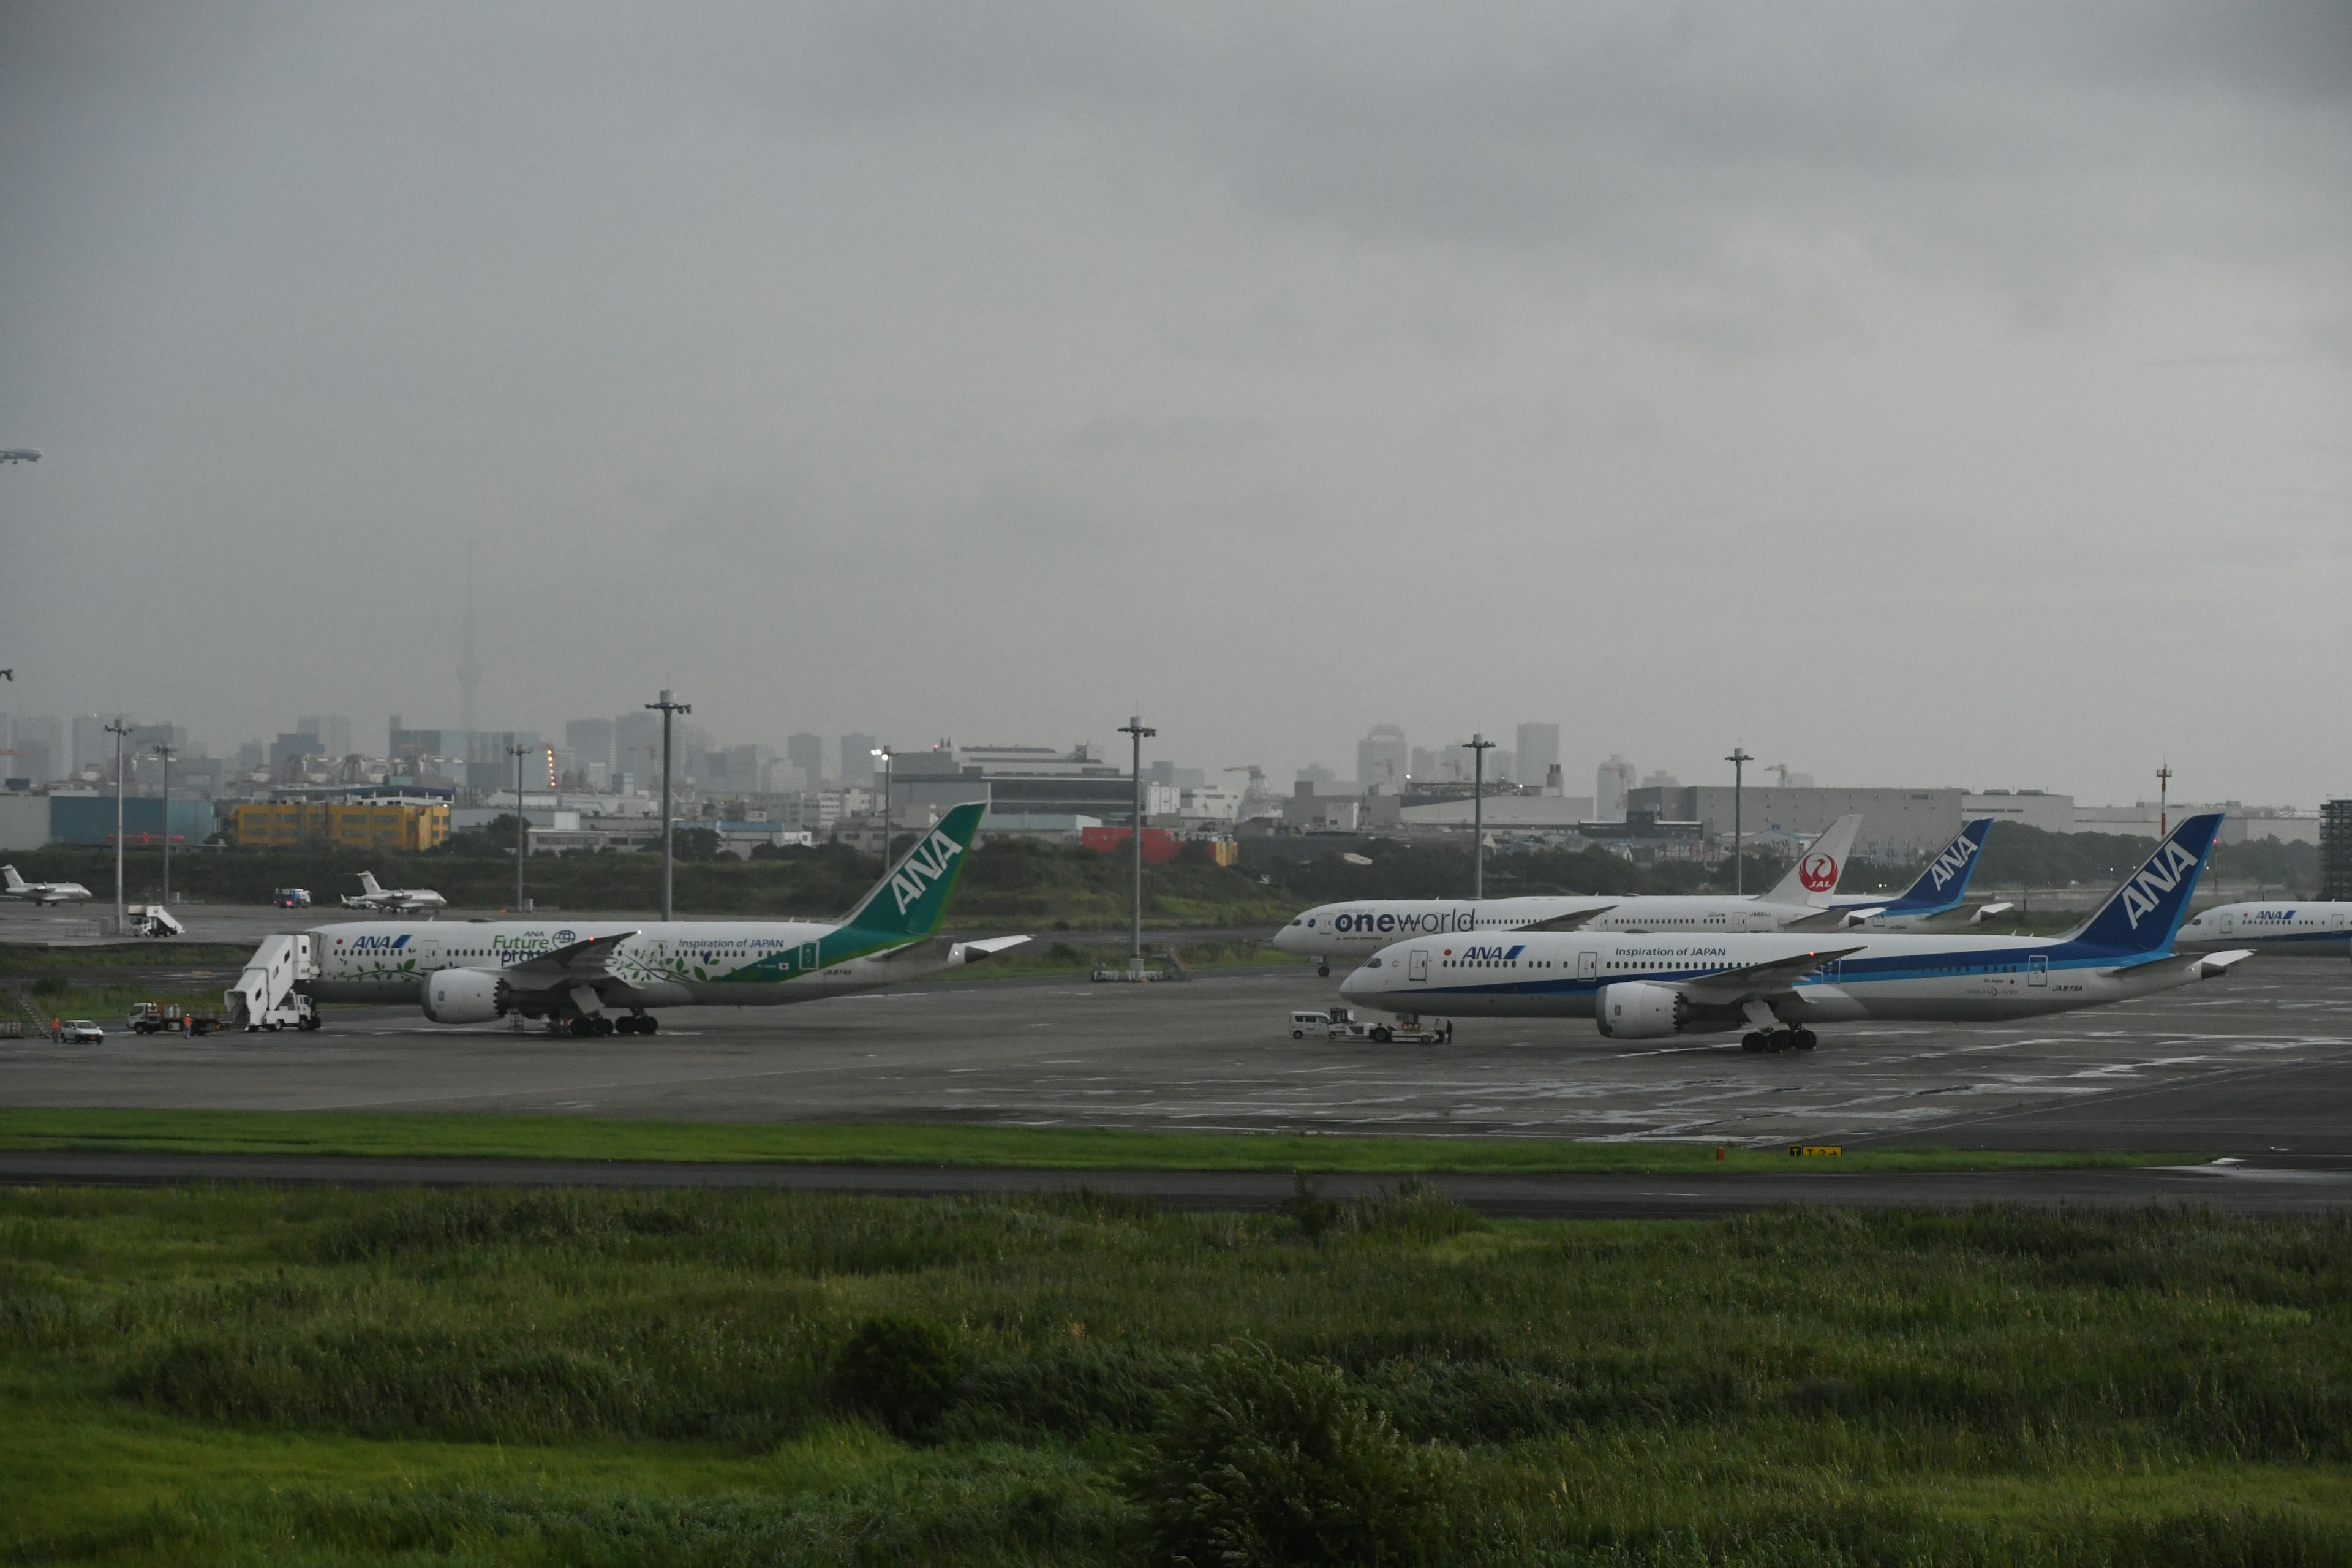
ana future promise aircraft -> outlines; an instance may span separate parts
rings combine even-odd
[[[1315,955],[1322,975],[1334,959],[1360,958],[1405,935],[1494,930],[1769,931],[1867,923],[1883,930],[1916,929],[1953,914],[1962,900],[1992,818],[1972,820],[1929,864],[1917,880],[1899,897],[1833,898],[1861,817],[1840,817],[1806,851],[1775,888],[1759,896],[1529,896],[1487,900],[1365,900],[1321,905],[1304,912],[1276,934],[1274,944],[1280,950]],[[1976,912],[1979,916],[2008,908],[1997,905]]]
[[[2175,944],[2184,951],[2201,952],[2233,947],[2244,947],[2259,954],[2320,957],[2340,960],[2352,953],[2352,903],[2339,901],[2252,903],[2224,905],[2206,910],[2185,923]]]
[[[1685,937],[1597,932],[1537,933],[1480,942],[1426,938],[1386,947],[1342,983],[1342,996],[1370,1007],[1420,1015],[1593,1017],[1608,1037],[1639,1039],[1747,1030],[1744,1047],[1754,1052],[1811,1047],[1814,1024],[1869,1020],[2003,1021],[2127,1000],[2223,973],[2252,953],[2242,949],[2184,958],[2172,945],[2220,826],[2220,813],[2189,817],[2085,922],[2061,937],[1878,935],[1822,939],[1780,934]]]
[[[346,908],[373,910],[386,912],[412,912],[439,910],[446,907],[446,899],[436,890],[422,889],[386,889],[380,886],[371,871],[359,873],[363,889],[360,894],[344,896],[341,901]]]
[[[87,901],[92,897],[89,889],[76,882],[26,882],[13,865],[0,867],[0,879],[5,879],[5,888],[0,888],[0,896],[33,901],[41,907],[68,901]]]
[[[971,963],[1029,940],[1024,935],[953,943],[935,934],[986,806],[975,803],[954,806],[844,920],[835,923],[777,921],[562,924],[556,921],[362,922],[324,926],[312,931],[317,973],[307,990],[320,1001],[420,1002],[426,1019],[442,1024],[474,1024],[518,1014],[579,1035],[656,1032],[652,1009],[692,1005],[772,1005],[821,999],[906,981],[950,966]],[[245,984],[228,995],[232,1016],[251,1020],[267,1007]],[[266,945],[246,973],[254,984],[272,949]]]

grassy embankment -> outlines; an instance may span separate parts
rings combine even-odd
[[[294,1192],[210,1187],[163,1193],[17,1191],[0,1195],[0,1552],[20,1562],[524,1564],[1148,1563],[1226,1542],[1237,1563],[2342,1563],[2352,1550],[2352,1220],[2233,1220],[2200,1214],[1780,1212],[1703,1224],[1488,1224],[1424,1193],[1265,1215],[1173,1215],[1090,1197],[956,1203],[738,1194]]]
[[[1565,1140],[1204,1133],[1085,1128],[1047,1129],[877,1122],[744,1123],[472,1114],[0,1109],[0,1148],[492,1158],[763,1162],[1086,1170],[1238,1170],[1371,1173],[1613,1172],[1697,1174],[1739,1171],[1965,1170],[2131,1166],[2186,1163],[2200,1156],[2162,1153],[2085,1153],[1911,1149],[1856,1150],[1834,1158],[1796,1162],[1778,1144],[1754,1149],[1718,1145],[1570,1142]]]

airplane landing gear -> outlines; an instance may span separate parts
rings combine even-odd
[[[1812,1030],[1799,1027],[1751,1032],[1743,1037],[1741,1049],[1749,1054],[1777,1054],[1790,1050],[1810,1051],[1818,1044],[1817,1037]]]
[[[1318,977],[1328,977],[1330,971],[1328,962],[1318,962],[1317,972]]]
[[[656,1032],[657,1021],[654,1016],[641,1013],[622,1017],[612,1022],[614,1032],[629,1035],[651,1035]]]

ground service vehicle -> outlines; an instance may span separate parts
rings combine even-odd
[[[1449,1020],[1424,1020],[1415,1015],[1358,1016],[1351,1008],[1335,1007],[1326,1011],[1300,1010],[1291,1013],[1291,1038],[1301,1039],[1312,1031],[1327,1037],[1365,1039],[1383,1044],[1397,1040],[1423,1044],[1441,1044],[1451,1039],[1452,1026]]]
[[[311,896],[308,889],[300,888],[282,888],[273,890],[272,903],[275,907],[288,909],[310,907],[312,902]]]
[[[184,1010],[176,1003],[159,1004],[149,1002],[135,1005],[125,1023],[132,1032],[149,1035],[169,1032],[200,1037],[222,1028],[222,1020],[217,1016],[198,1014]]]

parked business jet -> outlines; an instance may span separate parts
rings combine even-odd
[[[2281,900],[2273,902],[2246,902],[2216,907],[2200,913],[2184,925],[2175,944],[2184,951],[2199,952],[2242,946],[2258,953],[2342,959],[2352,954],[2352,902]]]
[[[345,922],[268,940],[226,999],[231,1018],[252,1029],[278,1012],[281,985],[319,1001],[416,1003],[435,1024],[478,1024],[514,1014],[578,1036],[656,1033],[654,1009],[694,1005],[772,1005],[823,999],[908,981],[944,968],[977,963],[1029,940],[1025,935],[956,942],[935,935],[986,805],[957,805],[840,923],[784,921],[562,923],[558,921]],[[280,963],[289,943],[310,942],[313,974],[300,978],[301,963]]]
[[[344,896],[341,900],[345,908],[373,910],[385,912],[409,912],[436,910],[446,907],[446,899],[436,891],[425,889],[385,889],[380,886],[372,872],[363,871],[359,875],[363,889],[360,894]]]
[[[0,879],[5,879],[5,887],[0,887],[0,896],[28,900],[44,907],[64,902],[89,900],[92,896],[88,889],[76,882],[29,882],[24,879],[13,865],[0,866]]]
[[[1746,1031],[1744,1048],[1760,1053],[1813,1047],[1815,1024],[1902,1020],[1955,1022],[2011,1020],[2128,1000],[2226,973],[2252,953],[2244,948],[2184,957],[2172,945],[2220,826],[2220,813],[2189,816],[2083,924],[2059,937],[1738,934],[1698,936],[1529,932],[1482,940],[1426,937],[1388,946],[1346,978],[1340,992],[1349,1002],[1387,1011],[1451,1016],[1593,1016],[1605,1037],[1637,1039]]]

